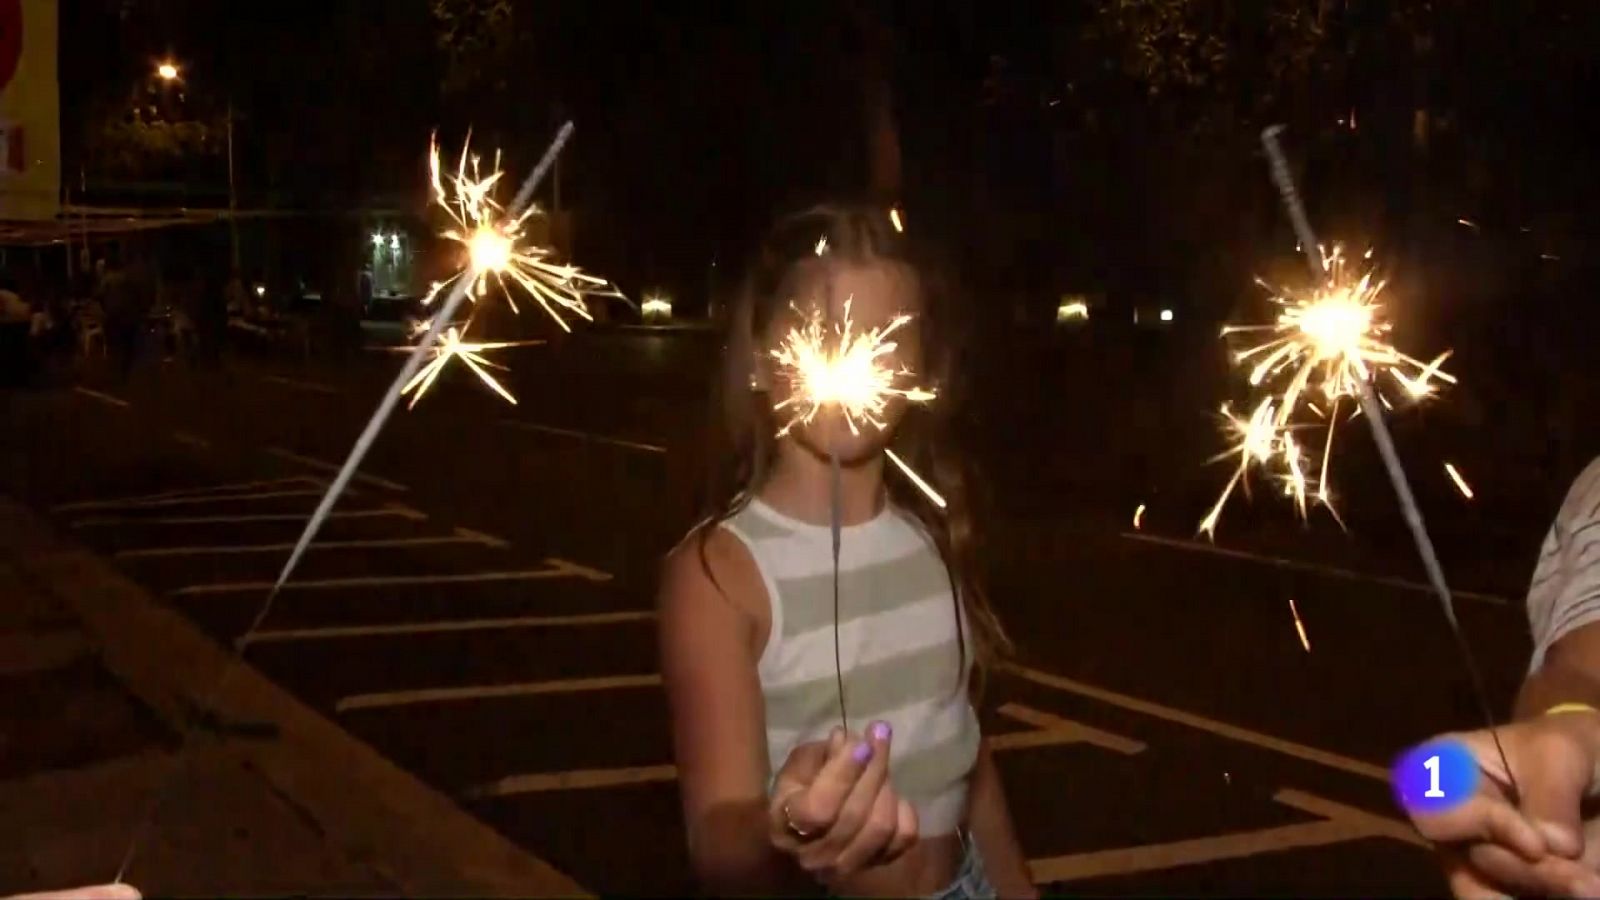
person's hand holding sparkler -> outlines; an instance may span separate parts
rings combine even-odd
[[[1600,790],[1600,715],[1583,711],[1539,716],[1499,728],[1499,739],[1520,791],[1514,793],[1492,735],[1486,730],[1451,737],[1469,749],[1482,772],[1477,795],[1446,812],[1434,814],[1412,812],[1412,820],[1424,837],[1438,844],[1451,890],[1459,898],[1503,897],[1508,894],[1600,897],[1600,821],[1581,821],[1580,805]]]
[[[793,857],[802,869],[826,885],[851,876],[865,866],[888,863],[902,854],[917,840],[917,815],[911,804],[897,794],[889,780],[890,728],[881,721],[870,728],[868,735],[853,737],[836,727],[828,740],[797,745],[775,777],[769,810],[770,838],[774,847]]]

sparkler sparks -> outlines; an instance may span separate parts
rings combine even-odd
[[[413,408],[434,383],[446,365],[457,357],[489,387],[513,405],[517,403],[515,397],[487,370],[491,368],[503,371],[505,367],[492,362],[480,355],[486,351],[542,343],[541,341],[479,342],[466,341],[456,326],[451,325],[441,335],[438,343],[430,349],[434,356],[401,389],[401,394],[413,394],[407,408]],[[412,352],[413,347],[393,348],[396,352]]]
[[[769,352],[791,389],[789,397],[773,407],[775,411],[790,410],[790,417],[777,433],[782,438],[798,425],[811,423],[825,407],[838,408],[852,434],[859,434],[862,423],[881,430],[887,424],[882,417],[894,397],[913,403],[925,403],[937,398],[933,391],[913,385],[900,386],[915,375],[906,366],[895,368],[884,361],[898,349],[891,336],[913,318],[908,313],[895,316],[886,325],[858,331],[851,317],[852,299],[846,299],[842,320],[829,332],[820,308],[802,314],[804,323],[789,330],[777,348]],[[886,451],[891,461],[939,508],[945,508],[946,500],[892,451]]]
[[[498,152],[488,174],[484,174],[477,156],[469,152],[470,139],[463,149],[454,175],[443,173],[438,142],[430,142],[430,174],[434,203],[449,214],[452,224],[440,235],[460,245],[466,256],[464,267],[452,277],[433,284],[422,302],[427,306],[452,284],[463,277],[468,283],[468,296],[476,302],[487,294],[491,282],[500,288],[514,312],[520,312],[510,287],[515,285],[534,298],[562,329],[571,332],[562,311],[592,321],[585,300],[586,296],[622,296],[607,280],[581,272],[576,266],[551,262],[552,250],[532,243],[525,231],[526,222],[539,210],[533,205],[514,215],[495,199],[495,190],[503,175]]]
[[[1304,649],[1307,653],[1311,652],[1311,648],[1306,628],[1298,611],[1293,597],[1289,597],[1289,605],[1299,639]]]
[[[1474,493],[1471,488],[1457,469],[1452,463],[1446,462],[1444,465],[1445,470],[1457,488],[1466,499],[1470,500],[1474,499]]]
[[[1261,397],[1250,420],[1242,420],[1224,409],[1225,427],[1238,441],[1224,457],[1238,455],[1239,466],[1199,530],[1213,536],[1217,520],[1233,489],[1254,465],[1277,473],[1302,518],[1308,514],[1307,470],[1313,462],[1291,435],[1307,424],[1295,424],[1302,409],[1326,423],[1327,430],[1312,499],[1335,515],[1328,478],[1341,400],[1359,398],[1363,383],[1387,374],[1408,400],[1419,401],[1435,393],[1439,382],[1455,384],[1456,378],[1440,369],[1449,352],[1425,363],[1398,350],[1387,338],[1392,328],[1379,301],[1385,285],[1370,268],[1351,266],[1338,244],[1320,253],[1325,281],[1310,291],[1269,288],[1272,303],[1281,308],[1274,323],[1225,327],[1222,334],[1265,334],[1265,339],[1234,354],[1234,363],[1250,367],[1248,381]],[[1390,409],[1389,399],[1380,393],[1381,403]],[[1324,399],[1328,408],[1317,405],[1313,397]]]
[[[1146,504],[1140,503],[1134,512],[1132,526],[1136,530],[1142,530],[1142,518],[1146,510]]]

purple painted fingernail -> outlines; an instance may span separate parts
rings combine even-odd
[[[889,723],[884,721],[878,721],[873,724],[870,729],[872,737],[878,741],[885,741],[889,739],[892,733],[892,729]]]
[[[873,749],[871,744],[866,742],[862,742],[855,747],[852,752],[852,758],[859,763],[866,763],[873,753]]]

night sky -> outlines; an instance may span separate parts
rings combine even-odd
[[[239,176],[244,205],[330,207],[421,202],[429,130],[453,147],[471,126],[479,148],[504,147],[513,173],[531,165],[563,117],[575,118],[579,134],[562,162],[562,205],[578,211],[579,261],[635,287],[654,282],[701,295],[714,258],[725,271],[775,213],[824,198],[874,199],[866,98],[876,77],[890,92],[903,160],[899,197],[911,221],[942,238],[969,280],[1003,294],[1049,295],[1067,284],[1125,293],[1205,292],[1194,285],[1237,277],[1226,259],[1249,257],[1281,228],[1253,141],[1262,124],[1286,120],[1318,215],[1397,246],[1416,240],[1415,220],[1456,210],[1509,232],[1535,218],[1568,241],[1586,241],[1585,207],[1596,194],[1583,136],[1592,117],[1600,18],[1590,3],[1422,3],[1132,0],[1004,4],[824,0],[746,4],[531,3],[512,0],[378,0],[223,4],[204,0],[63,0],[62,63],[65,173],[107,196],[130,183],[181,180],[202,193],[226,183],[221,159],[187,158],[152,177],[108,171],[94,151],[94,134],[141,95],[155,60],[172,56],[186,71],[182,98],[164,98],[163,115],[219,121],[230,100],[235,111]],[[1415,108],[1431,113],[1428,153],[1415,152]],[[1295,35],[1316,35],[1304,69],[1292,69]],[[1180,10],[1185,29],[1165,30],[1158,12]],[[1213,43],[1183,41],[1196,30]]]

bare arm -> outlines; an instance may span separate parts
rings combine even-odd
[[[672,714],[675,752],[690,858],[703,885],[714,893],[792,892],[801,880],[796,868],[768,839],[767,761],[764,715],[756,666],[764,628],[751,609],[764,600],[764,590],[745,549],[726,533],[713,532],[706,547],[706,561],[717,580],[703,566],[696,536],[685,542],[667,561],[660,600],[660,642],[664,682]],[[763,592],[754,598],[739,596],[751,587]]]
[[[1565,634],[1552,645],[1539,669],[1529,674],[1519,691],[1514,712],[1516,718],[1536,717],[1555,705],[1566,703],[1582,703],[1600,708],[1600,622],[1592,622]]]
[[[969,827],[985,866],[986,871],[1000,898],[1032,898],[1038,895],[1017,838],[1004,793],[1004,789],[986,738],[981,744],[970,787]]]

